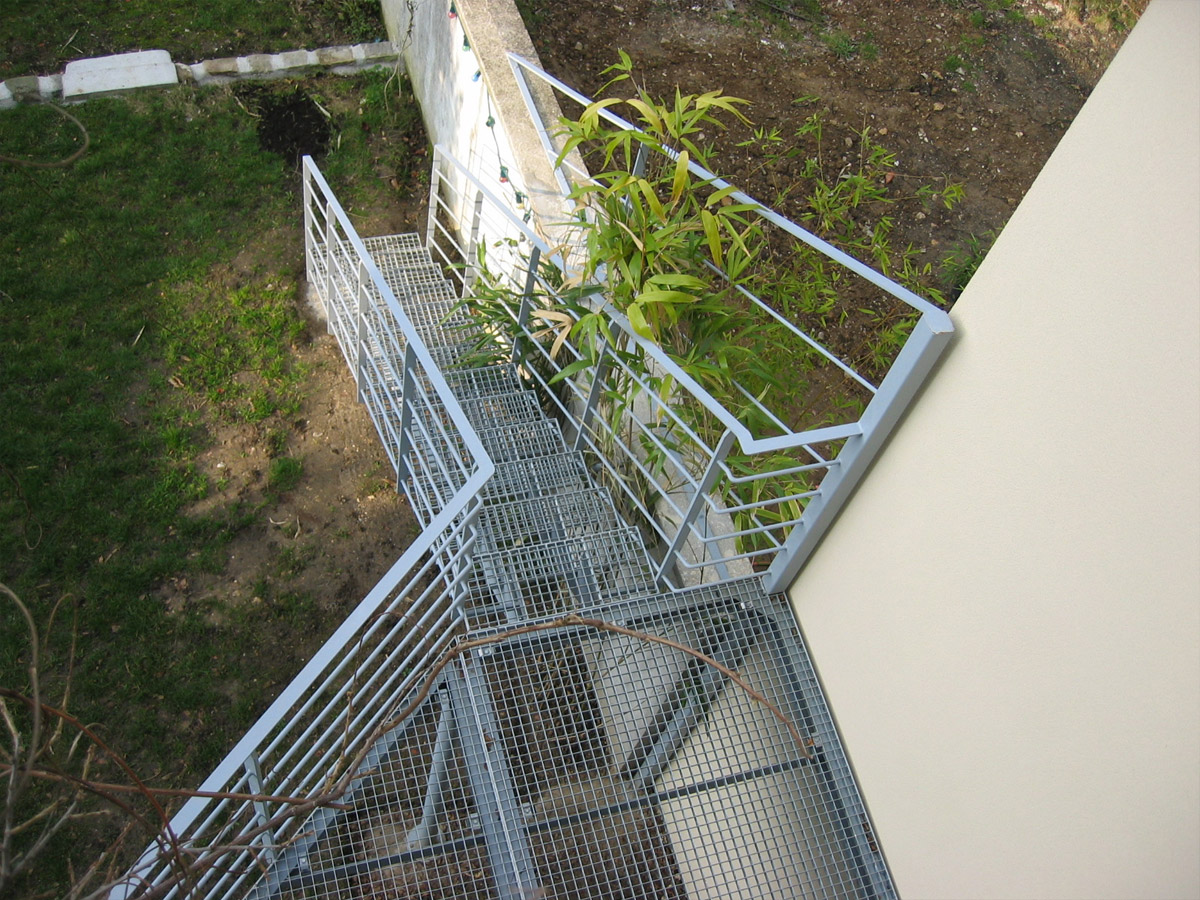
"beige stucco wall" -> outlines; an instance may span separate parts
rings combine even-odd
[[[1155,0],[1072,126],[953,312],[959,332],[939,370],[791,592],[900,891],[906,897],[1163,897],[1200,895],[1200,167],[1200,2]]]

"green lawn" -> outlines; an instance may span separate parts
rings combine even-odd
[[[228,89],[179,89],[70,107],[91,138],[85,154],[70,166],[49,168],[0,162],[0,581],[24,600],[41,632],[44,700],[68,709],[128,757],[138,773],[152,782],[190,788],[199,782],[299,665],[306,647],[334,629],[334,613],[308,596],[283,590],[259,607],[193,605],[171,610],[160,589],[165,580],[221,571],[227,544],[264,511],[247,500],[211,503],[215,486],[195,463],[210,426],[232,423],[256,428],[266,442],[290,427],[310,376],[293,351],[309,340],[298,297],[303,275],[297,173],[280,156],[260,150],[250,107]],[[338,189],[370,206],[389,202],[380,168],[400,174],[396,147],[416,147],[412,107],[399,102],[385,74],[348,79],[329,77],[307,83],[333,115],[341,139],[327,161]],[[36,163],[65,159],[83,145],[77,126],[46,106],[27,106],[0,113],[0,155]],[[62,895],[70,859],[77,868],[96,856],[115,819],[88,821],[46,852],[35,882],[17,885],[21,896]],[[16,605],[0,596],[0,689],[29,693],[29,634]],[[304,474],[297,461],[272,459],[265,491],[287,492]],[[256,254],[253,272],[234,286],[216,276],[236,255]],[[29,727],[22,706],[9,702],[16,723]],[[95,769],[96,778],[121,778],[109,764]],[[205,496],[211,499],[201,516],[187,508]],[[391,135],[382,151],[367,141]],[[282,640],[299,662],[277,651]],[[66,752],[70,735],[50,756]]]
[[[0,78],[60,72],[70,60],[136,50],[167,49],[176,61],[190,63],[200,59],[385,39],[378,0],[187,0],[88,0],[79,3],[60,0],[0,0],[0,34]]]

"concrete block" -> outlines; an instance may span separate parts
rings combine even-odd
[[[6,109],[14,107],[17,104],[12,92],[8,87],[7,82],[0,82],[0,109]]]
[[[288,69],[294,69],[306,67],[315,64],[315,55],[306,50],[297,50],[279,54],[276,56],[277,64],[277,68]]]
[[[325,66],[342,65],[355,62],[354,48],[346,45],[319,48],[316,53],[318,63]]]
[[[176,62],[175,66],[178,79],[180,84],[191,84],[197,80],[196,75],[193,70],[192,66]]]
[[[256,54],[239,59],[239,71],[247,71],[241,68],[241,62],[244,60],[248,66],[248,72],[256,74],[266,74],[273,71],[272,55],[264,54]]]
[[[23,76],[9,79],[5,83],[11,97],[18,103],[34,101],[41,98],[39,79],[37,76]]]
[[[62,94],[63,75],[53,74],[53,75],[41,76],[38,77],[39,85],[39,93],[43,99],[52,99]]]
[[[381,41],[365,44],[361,44],[357,46],[356,50],[361,50],[362,59],[368,61],[380,61],[391,58],[395,58],[398,54],[395,45],[389,41]]]
[[[128,90],[142,87],[174,85],[178,83],[178,75],[168,52],[164,50],[135,52],[75,61],[67,64],[63,77],[63,98],[72,98]]]
[[[238,58],[219,58],[205,61],[201,64],[207,76],[228,75],[235,75],[239,73],[239,62]]]

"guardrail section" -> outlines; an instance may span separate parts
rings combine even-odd
[[[301,867],[332,820],[333,807],[354,795],[358,776],[402,722],[393,720],[420,688],[420,677],[466,629],[462,601],[471,574],[481,493],[495,468],[433,359],[312,160],[304,158],[305,235],[308,272],[329,312],[329,323],[356,378],[359,397],[366,405],[401,481],[425,486],[409,495],[426,528],[184,806],[111,896],[124,899],[151,888],[160,896],[241,896],[262,878],[264,897]]]
[[[581,242],[577,221],[531,223],[441,148],[435,150],[427,242],[433,255],[458,274],[467,310],[484,326],[480,359],[513,361],[553,405],[574,448],[587,452],[591,466],[622,501],[623,512],[640,526],[660,558],[659,581],[675,587],[758,572],[768,593],[787,588],[857,483],[954,331],[947,313],[744,194],[693,161],[688,166],[705,190],[717,191],[746,208],[778,258],[801,259],[839,271],[838,279],[858,281],[857,290],[890,296],[910,309],[903,329],[892,333],[895,355],[882,378],[875,379],[790,319],[788,287],[766,277],[772,295],[759,295],[739,285],[731,301],[784,336],[783,367],[804,377],[774,385],[735,376],[736,404],[718,399],[703,383],[704,366],[723,364],[698,352],[689,361],[645,338],[607,299],[604,281],[582,286],[573,258]],[[591,101],[515,56],[518,78],[538,77],[582,105]],[[562,179],[582,184],[588,174],[559,162]],[[606,327],[585,332],[578,323],[602,310]],[[605,108],[597,114],[621,129],[637,129]],[[542,128],[547,153],[555,154],[554,135]],[[718,277],[724,275],[709,261],[697,261]]]

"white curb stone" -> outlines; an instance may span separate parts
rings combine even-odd
[[[44,76],[38,76],[38,82],[39,94],[43,100],[52,100],[61,95],[62,92],[63,76],[58,74]]]
[[[226,83],[241,79],[265,79],[297,76],[320,70],[341,74],[351,74],[371,68],[400,64],[397,46],[387,40],[365,44],[332,46],[315,50],[297,50],[278,53],[212,59],[191,64],[173,63],[166,50],[143,51],[75,61],[67,64],[65,73],[45,76],[26,76],[0,81],[0,109],[6,109],[35,99],[81,101],[91,97],[144,87],[173,86],[181,83],[203,85]]]
[[[174,85],[178,83],[178,75],[168,52],[164,50],[150,50],[75,61],[67,64],[61,81],[64,99],[78,98],[145,87]]]

